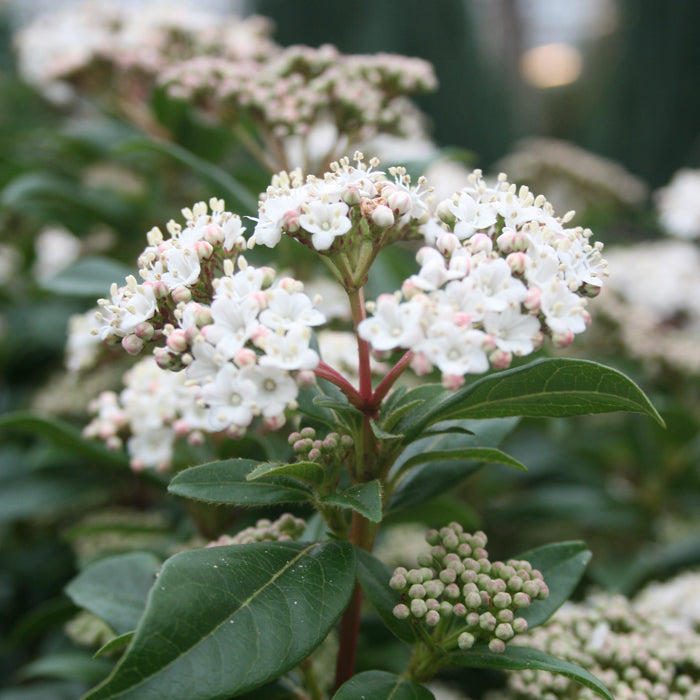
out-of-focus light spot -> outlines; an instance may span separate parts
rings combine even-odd
[[[520,61],[520,70],[524,79],[533,86],[539,88],[551,88],[569,84],[577,80],[581,76],[583,60],[580,51],[572,45],[557,43],[553,43],[535,47],[522,54]]]

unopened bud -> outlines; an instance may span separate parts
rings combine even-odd
[[[193,247],[200,261],[207,260],[213,256],[214,250],[213,245],[205,240],[199,240],[194,243]]]
[[[400,604],[395,606],[393,610],[393,614],[397,619],[402,620],[407,619],[410,615],[410,611],[408,607],[404,604]]]
[[[453,228],[456,218],[451,209],[452,202],[449,198],[439,203],[436,208],[436,214],[444,223]]]
[[[526,254],[522,252],[512,252],[506,256],[506,261],[510,268],[512,273],[517,276],[521,276],[525,273],[528,261],[528,258]]]
[[[300,227],[299,220],[299,212],[295,210],[290,210],[285,212],[283,216],[283,226],[287,232],[294,233],[298,231]]]
[[[387,205],[397,216],[401,216],[407,212],[408,212],[411,207],[411,198],[409,193],[404,190],[397,189],[389,194],[387,197]]]
[[[474,254],[481,253],[490,254],[493,249],[493,243],[490,237],[483,233],[475,233],[469,240],[469,249]]]
[[[446,232],[439,235],[436,242],[436,246],[441,253],[446,257],[450,257],[456,249],[460,247],[460,242],[458,237],[454,233]]]
[[[127,353],[134,355],[140,353],[144,346],[144,341],[135,334],[129,334],[123,338],[121,342],[122,346]]]
[[[528,623],[526,619],[522,618],[515,618],[511,624],[513,631],[517,634],[521,634],[527,631],[528,627]]]
[[[553,345],[556,347],[561,348],[567,347],[573,343],[574,339],[574,334],[571,330],[567,330],[560,333],[553,333],[551,337]]]
[[[424,620],[427,625],[433,627],[437,625],[440,621],[440,613],[436,610],[429,610],[426,614]]]
[[[360,203],[361,199],[361,195],[359,190],[355,185],[350,185],[343,190],[341,194],[341,198],[347,205],[351,207],[356,205]]]
[[[203,235],[204,240],[213,246],[221,245],[225,239],[225,234],[222,228],[218,224],[212,223],[205,228]]]
[[[153,338],[155,332],[154,328],[152,324],[148,322],[141,322],[134,328],[134,332],[136,336],[147,342]]]
[[[464,632],[459,635],[457,643],[458,643],[458,647],[462,650],[466,650],[471,648],[475,642],[475,637],[468,632]]]
[[[441,382],[443,387],[448,390],[452,391],[456,391],[458,389],[464,384],[465,380],[464,376],[460,375],[447,374],[443,374],[441,378]]]
[[[424,600],[418,598],[412,600],[410,604],[410,609],[411,613],[414,617],[421,618],[426,614],[427,610],[427,606]]]
[[[168,349],[175,353],[180,354],[188,350],[189,346],[185,333],[182,329],[174,329],[168,336],[166,343]]]
[[[391,209],[385,205],[378,205],[371,214],[372,223],[380,228],[390,228],[395,222],[394,214]]]
[[[541,290],[537,287],[530,287],[524,300],[522,305],[529,311],[534,312],[538,311],[541,305]]]
[[[503,653],[506,647],[504,642],[500,639],[492,639],[489,643],[489,648],[492,652],[497,653]]]
[[[192,298],[191,290],[182,285],[180,285],[172,290],[171,294],[173,301],[177,304],[190,302]]]
[[[513,358],[512,353],[498,349],[497,349],[489,355],[489,361],[493,368],[501,370],[509,367]]]

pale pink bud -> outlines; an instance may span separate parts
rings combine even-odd
[[[457,642],[460,650],[468,650],[474,645],[475,641],[475,637],[468,632],[464,632],[459,635]]]
[[[241,439],[245,436],[246,432],[246,427],[242,426],[234,425],[230,425],[225,431],[227,436],[232,439],[236,440]]]
[[[502,252],[507,254],[512,252],[525,251],[529,246],[529,239],[525,233],[516,231],[511,228],[504,228],[503,232],[496,240],[497,245]]]
[[[181,329],[174,329],[169,335],[166,341],[167,348],[173,352],[179,354],[188,350],[189,346],[185,332]]]
[[[187,442],[191,445],[196,446],[200,446],[204,444],[205,438],[204,434],[200,430],[190,432],[187,438]]]
[[[106,447],[110,450],[114,451],[119,450],[123,447],[123,442],[118,436],[112,436],[106,439]]]
[[[449,226],[452,227],[457,219],[451,210],[451,205],[452,203],[450,199],[447,199],[440,202],[437,206],[436,211],[436,215],[445,223]]]
[[[401,190],[396,190],[387,196],[387,206],[398,216],[405,214],[411,208],[411,198],[408,192]]]
[[[254,331],[251,336],[251,340],[256,346],[261,347],[265,344],[265,341],[270,332],[269,329],[261,325],[259,325]]]
[[[284,277],[279,282],[279,287],[291,294],[301,292],[303,291],[303,283],[293,278],[289,277]]]
[[[410,616],[410,612],[408,607],[404,604],[400,604],[395,606],[393,610],[393,614],[397,619],[402,620],[406,619]]]
[[[512,353],[498,349],[497,349],[489,355],[489,360],[492,366],[496,369],[505,369],[510,366],[513,358]]]
[[[233,359],[235,364],[240,368],[256,365],[257,355],[252,349],[244,347],[237,351]]]
[[[286,419],[284,414],[278,414],[280,415],[265,417],[263,423],[265,427],[271,430],[279,430],[286,423]]]
[[[378,205],[371,214],[372,222],[380,228],[390,228],[395,222],[394,214],[391,209],[385,205]]]
[[[506,260],[513,274],[520,276],[524,274],[527,264],[527,255],[522,252],[513,252],[507,255]]]
[[[471,317],[468,313],[464,312],[459,312],[452,315],[452,322],[458,327],[467,327],[471,325]]]
[[[166,283],[161,280],[154,281],[148,281],[144,282],[143,287],[151,286],[153,288],[154,296],[158,299],[164,299],[168,297],[170,293],[169,287]]]
[[[176,361],[171,352],[170,352],[165,348],[156,348],[154,351],[154,355],[157,365],[162,369],[167,370],[172,369],[176,365]]]
[[[341,195],[341,199],[349,206],[354,206],[360,203],[361,199],[361,195],[359,190],[355,185],[351,185],[344,189]]]
[[[195,327],[189,327],[184,331],[185,335],[185,339],[190,347],[197,339],[201,334],[200,328]]]
[[[439,235],[436,242],[436,246],[443,255],[447,257],[451,256],[454,251],[460,246],[459,238],[453,233],[449,232],[444,233]]]
[[[489,643],[489,648],[491,652],[498,653],[503,653],[506,647],[505,642],[500,639],[492,639]]]
[[[210,223],[205,229],[203,235],[204,240],[213,246],[221,245],[225,239],[225,234],[222,228],[218,225],[214,223]]]
[[[200,240],[193,243],[193,248],[198,257],[200,261],[207,260],[212,256],[214,251],[213,247],[210,243],[205,240]]]
[[[421,353],[417,353],[410,359],[410,365],[413,372],[418,376],[424,376],[428,374],[432,371],[433,367],[432,365],[425,355]]]
[[[529,288],[525,299],[523,305],[528,311],[533,312],[538,311],[541,305],[541,291],[537,286]]]
[[[424,620],[427,625],[433,627],[437,625],[440,621],[440,613],[436,610],[429,610],[426,614]]]
[[[142,322],[137,325],[134,330],[135,335],[143,340],[147,342],[153,338],[155,332],[154,328],[152,324],[148,322]]]
[[[422,290],[409,278],[402,283],[401,291],[405,299],[408,300],[415,296],[418,292],[419,294]]]
[[[590,326],[591,320],[591,316],[589,312],[585,310],[581,311],[581,313],[582,318],[583,317],[586,327]]]
[[[190,301],[192,297],[191,292],[187,287],[183,286],[178,286],[172,290],[171,294],[173,301],[177,304],[182,303],[186,303]]]
[[[268,288],[274,281],[276,277],[276,272],[274,268],[269,266],[263,266],[257,269],[263,273],[263,279],[262,284],[263,288]]]
[[[482,349],[487,353],[494,352],[497,348],[497,346],[495,338],[492,335],[486,334],[482,342]]]
[[[309,452],[307,456],[308,460],[313,461],[320,459],[321,455],[321,451],[317,448],[312,448]]]
[[[567,347],[573,343],[574,339],[574,334],[571,330],[567,330],[560,333],[553,333],[551,339],[554,346],[559,348],[563,348]]]
[[[511,624],[513,631],[517,634],[521,634],[526,632],[528,628],[528,624],[526,619],[519,617],[514,619]]]
[[[314,385],[315,381],[315,373],[311,370],[303,370],[296,373],[296,381],[298,385],[303,388],[310,387]]]
[[[142,459],[135,458],[131,458],[130,463],[131,470],[137,473],[142,472],[145,468],[145,464]]]
[[[463,385],[465,380],[463,376],[459,375],[449,374],[443,374],[441,380],[443,387],[450,391],[454,391],[458,389]]]
[[[140,353],[144,346],[144,341],[134,334],[129,334],[123,338],[121,342],[122,346],[127,353],[134,355]]]
[[[298,231],[300,226],[299,221],[299,212],[296,210],[290,210],[285,212],[283,216],[283,227],[290,233],[294,233]]]
[[[490,254],[493,249],[493,244],[491,238],[487,235],[483,233],[475,233],[469,240],[469,247],[472,253],[483,253]]]
[[[186,420],[180,419],[173,422],[173,429],[176,435],[181,438],[186,436],[190,431],[190,425]]]

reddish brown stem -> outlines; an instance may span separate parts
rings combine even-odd
[[[339,388],[348,399],[351,404],[361,410],[364,410],[365,404],[360,395],[347,379],[336,370],[321,360],[314,371],[317,376],[330,382]]]
[[[413,356],[413,352],[409,350],[404,354],[392,369],[391,369],[380,383],[372,396],[370,403],[371,408],[376,411],[387,394],[395,382],[398,378],[408,366]]]

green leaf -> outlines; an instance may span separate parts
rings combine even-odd
[[[318,486],[324,482],[326,475],[326,471],[319,463],[308,461],[301,461],[299,462],[285,464],[273,463],[261,463],[246,476],[247,481],[254,481],[264,477],[287,476],[295,478],[312,486]]]
[[[404,677],[384,671],[375,671],[361,672],[342,685],[334,695],[332,700],[356,700],[361,697],[370,700],[435,700],[435,696],[426,688]]]
[[[127,276],[133,273],[132,269],[120,263],[105,257],[96,256],[87,258],[82,258],[48,278],[41,281],[42,288],[57,294],[70,296],[85,297],[94,299],[107,296],[111,283],[116,282],[121,284]]]
[[[503,653],[495,653],[485,648],[475,648],[471,650],[454,652],[447,657],[450,666],[477,668],[485,668],[499,670],[524,670],[528,669],[549,671],[569,678],[585,686],[607,700],[615,700],[613,696],[597,678],[583,668],[569,662],[559,659],[539,650],[512,644],[507,646]]]
[[[414,456],[407,460],[402,465],[402,469],[407,469],[416,464],[421,464],[434,461],[443,461],[474,460],[486,463],[497,463],[513,467],[522,471],[527,471],[527,468],[519,461],[496,448],[475,447],[473,448],[468,448],[449,450],[437,450]]]
[[[646,396],[636,384],[622,373],[594,362],[564,358],[554,359],[545,358],[520,367],[487,376],[454,392],[427,411],[418,424],[412,426],[408,439],[417,437],[425,427],[442,420],[507,417],[505,416],[563,417],[617,411],[640,412],[653,418],[663,426],[663,420]]]
[[[413,506],[431,499],[452,488],[483,466],[483,462],[472,460],[455,461],[451,459],[431,461],[428,455],[432,452],[459,449],[484,448],[496,447],[512,430],[518,422],[518,417],[486,420],[462,421],[460,423],[465,432],[447,432],[418,439],[406,447],[397,460],[395,470],[400,472],[405,462],[419,455],[423,456],[423,464],[413,466],[409,472],[402,477],[389,502],[388,510]]]
[[[93,460],[99,464],[116,468],[125,469],[129,468],[128,456],[122,452],[114,452],[109,450],[100,443],[85,440],[79,430],[70,424],[60,420],[46,417],[27,411],[18,411],[0,416],[0,430],[6,430],[37,435],[45,438],[57,446],[65,448],[79,455]]]
[[[261,463],[253,460],[234,458],[192,467],[177,474],[170,483],[167,491],[179,496],[218,504],[257,505],[308,501],[311,497],[310,490],[303,483],[284,477],[279,477],[271,481],[272,477],[248,482],[247,475]]]
[[[132,552],[102,559],[86,568],[66,586],[65,591],[75,604],[90,611],[102,619],[119,635],[129,632],[135,629],[143,612],[148,594],[155,580],[156,574],[161,564],[160,560],[153,555],[145,552]]]
[[[536,600],[529,607],[522,610],[517,616],[527,619],[529,629],[542,624],[570,597],[583,575],[592,555],[583,542],[577,541],[568,541],[543,546],[520,554],[514,558],[527,560],[542,573],[550,592],[549,596],[544,600]]]
[[[98,658],[105,654],[125,648],[131,641],[135,634],[134,630],[115,637],[105,644],[94,653],[94,658]]]
[[[186,166],[220,190],[220,194],[226,201],[229,210],[241,209],[243,213],[252,213],[257,212],[258,206],[258,198],[230,174],[213,163],[203,159],[178,144],[152,139],[143,139],[137,138],[121,145],[115,150],[116,154],[122,154],[143,151],[152,151],[166,155]]]
[[[112,669],[114,664],[106,659],[94,660],[88,653],[79,651],[59,652],[44,656],[22,667],[17,674],[18,680],[27,680],[37,678],[50,678],[68,680],[80,680],[89,684],[100,682]]]
[[[368,519],[373,522],[381,522],[382,518],[382,507],[381,484],[377,479],[369,482],[352,486],[344,492],[331,494],[320,499],[322,503],[353,509]]]
[[[149,597],[146,610],[132,643],[109,678],[85,696],[85,700],[120,699],[124,700],[191,700],[230,697],[264,684],[297,665],[323,641],[349,601],[355,578],[354,550],[350,544],[339,542],[304,545],[298,543],[276,542],[206,548],[177,554],[167,561]]]
[[[394,442],[401,440],[405,436],[391,433],[384,431],[374,420],[370,420],[370,426],[374,435],[378,440]]]
[[[389,585],[393,572],[382,562],[370,553],[356,547],[355,551],[357,562],[357,578],[367,599],[373,606],[388,629],[401,640],[410,644],[414,643],[418,638],[413,625],[409,620],[399,620],[393,614],[394,607],[402,602],[398,592],[393,590]]]

